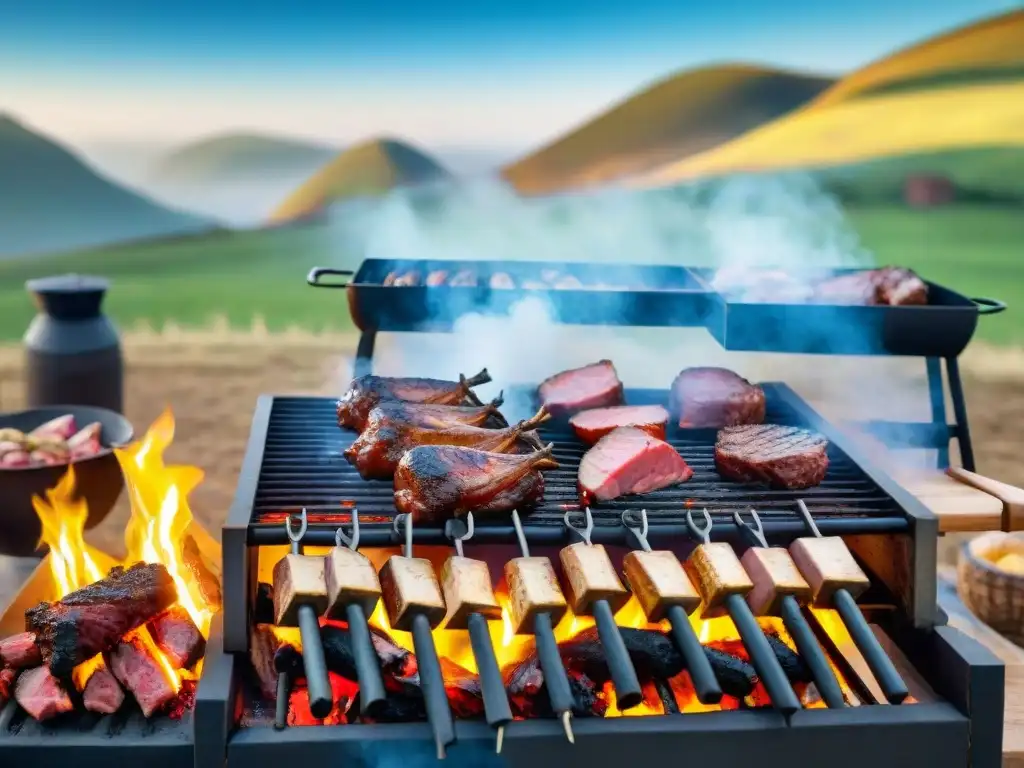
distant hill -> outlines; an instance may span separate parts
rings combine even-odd
[[[1024,12],[1015,12],[978,23],[901,51],[849,75],[806,107],[772,121],[718,147],[669,164],[636,181],[640,186],[660,186],[698,177],[773,170],[843,165],[902,155],[1024,145]]]
[[[314,143],[259,134],[234,133],[210,137],[184,145],[170,152],[158,161],[151,175],[154,181],[162,183],[201,183],[258,180],[279,175],[311,174],[336,154],[337,149]]]
[[[885,57],[845,77],[815,100],[815,106],[831,105],[844,100],[878,93],[971,82],[989,82],[1003,78],[1018,79],[1024,76],[1024,9],[997,16],[939,35]]]
[[[449,172],[424,153],[403,142],[392,139],[377,139],[360,144],[342,152],[310,178],[283,201],[271,215],[271,221],[282,222],[312,215],[334,202],[350,198],[380,195],[397,187],[421,184],[449,177]]]
[[[651,169],[668,161],[706,150],[801,106],[825,90],[833,81],[827,78],[744,65],[725,65],[684,71],[663,80],[634,95],[548,145],[504,168],[503,176],[524,193],[548,193],[598,184]]]
[[[211,224],[200,217],[164,207],[101,176],[71,151],[33,131],[9,116],[0,115],[0,255],[42,252],[99,245],[125,240],[182,234],[211,228]]]

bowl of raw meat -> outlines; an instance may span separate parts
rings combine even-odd
[[[123,490],[124,479],[113,448],[127,444],[133,437],[133,427],[122,415],[106,409],[86,406],[53,406],[0,415],[0,555],[29,556],[37,551],[42,528],[32,503],[32,496],[45,497],[45,492],[55,487],[70,466],[74,466],[76,497],[88,505],[87,529],[94,527],[108,515]]]

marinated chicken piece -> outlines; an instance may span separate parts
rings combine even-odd
[[[490,403],[482,406],[452,406],[394,401],[382,402],[370,412],[363,431],[398,422],[408,425],[431,429],[441,429],[446,427],[462,425],[467,426],[501,428],[509,425],[498,409],[504,400],[500,395]]]
[[[360,435],[344,453],[345,458],[355,466],[364,479],[389,479],[393,477],[399,461],[410,449],[423,445],[446,445],[468,447],[495,453],[509,453],[516,452],[520,438],[526,433],[549,419],[550,415],[542,407],[534,417],[504,429],[488,429],[476,426],[454,425],[438,428],[425,428],[396,421],[385,421],[379,426],[368,425]]]
[[[490,382],[491,378],[486,369],[470,378],[460,375],[458,382],[416,377],[386,377],[367,375],[353,380],[348,390],[338,402],[337,413],[338,422],[341,427],[362,431],[371,410],[383,401],[395,401],[456,406],[466,404],[480,407],[482,403],[471,393],[471,388]]]
[[[553,444],[542,450],[523,455],[507,455],[454,446],[420,446],[406,453],[399,462],[394,479],[394,501],[399,512],[410,514],[415,521],[439,521],[462,515],[470,511],[479,516],[491,513],[502,513],[535,505],[543,496],[542,470],[558,468],[558,464],[553,457]]]

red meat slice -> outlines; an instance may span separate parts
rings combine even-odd
[[[91,712],[102,714],[112,714],[118,711],[124,702],[125,695],[121,687],[110,670],[105,667],[100,667],[90,676],[83,692],[83,702],[86,709]]]
[[[766,401],[763,390],[730,370],[716,367],[696,367],[681,371],[673,382],[670,395],[672,412],[679,417],[679,426],[697,428],[715,428],[745,424],[759,424],[765,419]]]
[[[589,445],[593,445],[601,438],[617,428],[627,426],[636,427],[661,440],[665,439],[669,414],[667,410],[660,405],[644,406],[631,406],[627,405],[593,409],[582,411],[571,418],[570,423],[580,440]]]
[[[582,410],[606,406],[622,405],[623,401],[623,386],[611,361],[603,360],[593,364],[559,373],[545,380],[539,385],[538,392],[541,402],[553,416],[569,416]]]
[[[22,708],[37,721],[48,720],[73,709],[73,703],[65,690],[61,687],[59,681],[50,672],[47,666],[39,666],[21,673],[15,685],[15,699]]]
[[[629,494],[644,494],[684,482],[692,477],[693,471],[671,445],[635,427],[619,427],[598,441],[582,458],[578,474],[578,482],[582,495],[599,500],[610,500]]]
[[[0,666],[5,666],[15,669],[37,666],[43,663],[40,650],[36,643],[35,633],[25,632],[0,640]]]

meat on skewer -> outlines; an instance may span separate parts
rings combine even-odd
[[[459,381],[455,382],[428,378],[365,376],[353,380],[348,390],[339,401],[337,407],[338,424],[342,427],[361,431],[371,410],[383,401],[397,401],[444,405],[468,405],[481,406],[482,402],[470,391],[474,387],[490,382],[491,378],[486,369],[470,378],[460,375]]]
[[[514,509],[534,506],[543,496],[544,485],[541,471],[559,467],[553,456],[553,445],[529,454],[508,455],[455,446],[432,446],[416,447],[404,455],[398,464],[394,479],[394,501],[399,512],[410,514],[415,521],[436,521],[462,515],[471,510],[477,515],[509,512]]]
[[[369,414],[364,430],[373,428],[396,422],[427,428],[437,429],[457,425],[500,428],[507,427],[508,423],[498,410],[503,403],[503,399],[500,395],[489,403],[482,406],[454,406],[423,403],[411,403],[400,401],[385,401],[376,406]]]
[[[378,428],[368,423],[366,428],[344,453],[345,458],[355,466],[364,479],[391,479],[394,475],[399,461],[410,449],[423,445],[445,445],[458,446],[496,453],[510,453],[515,451],[522,436],[551,417],[542,407],[535,416],[505,429],[487,429],[482,427],[463,425],[455,425],[439,428],[425,428],[397,421],[387,422]]]
[[[127,569],[115,566],[106,578],[70,593],[55,603],[42,602],[26,612],[26,629],[34,633],[44,662],[55,676],[68,676],[74,667],[98,654],[112,650],[128,632],[146,623],[171,606],[178,598],[173,579],[163,565],[138,563]]]

